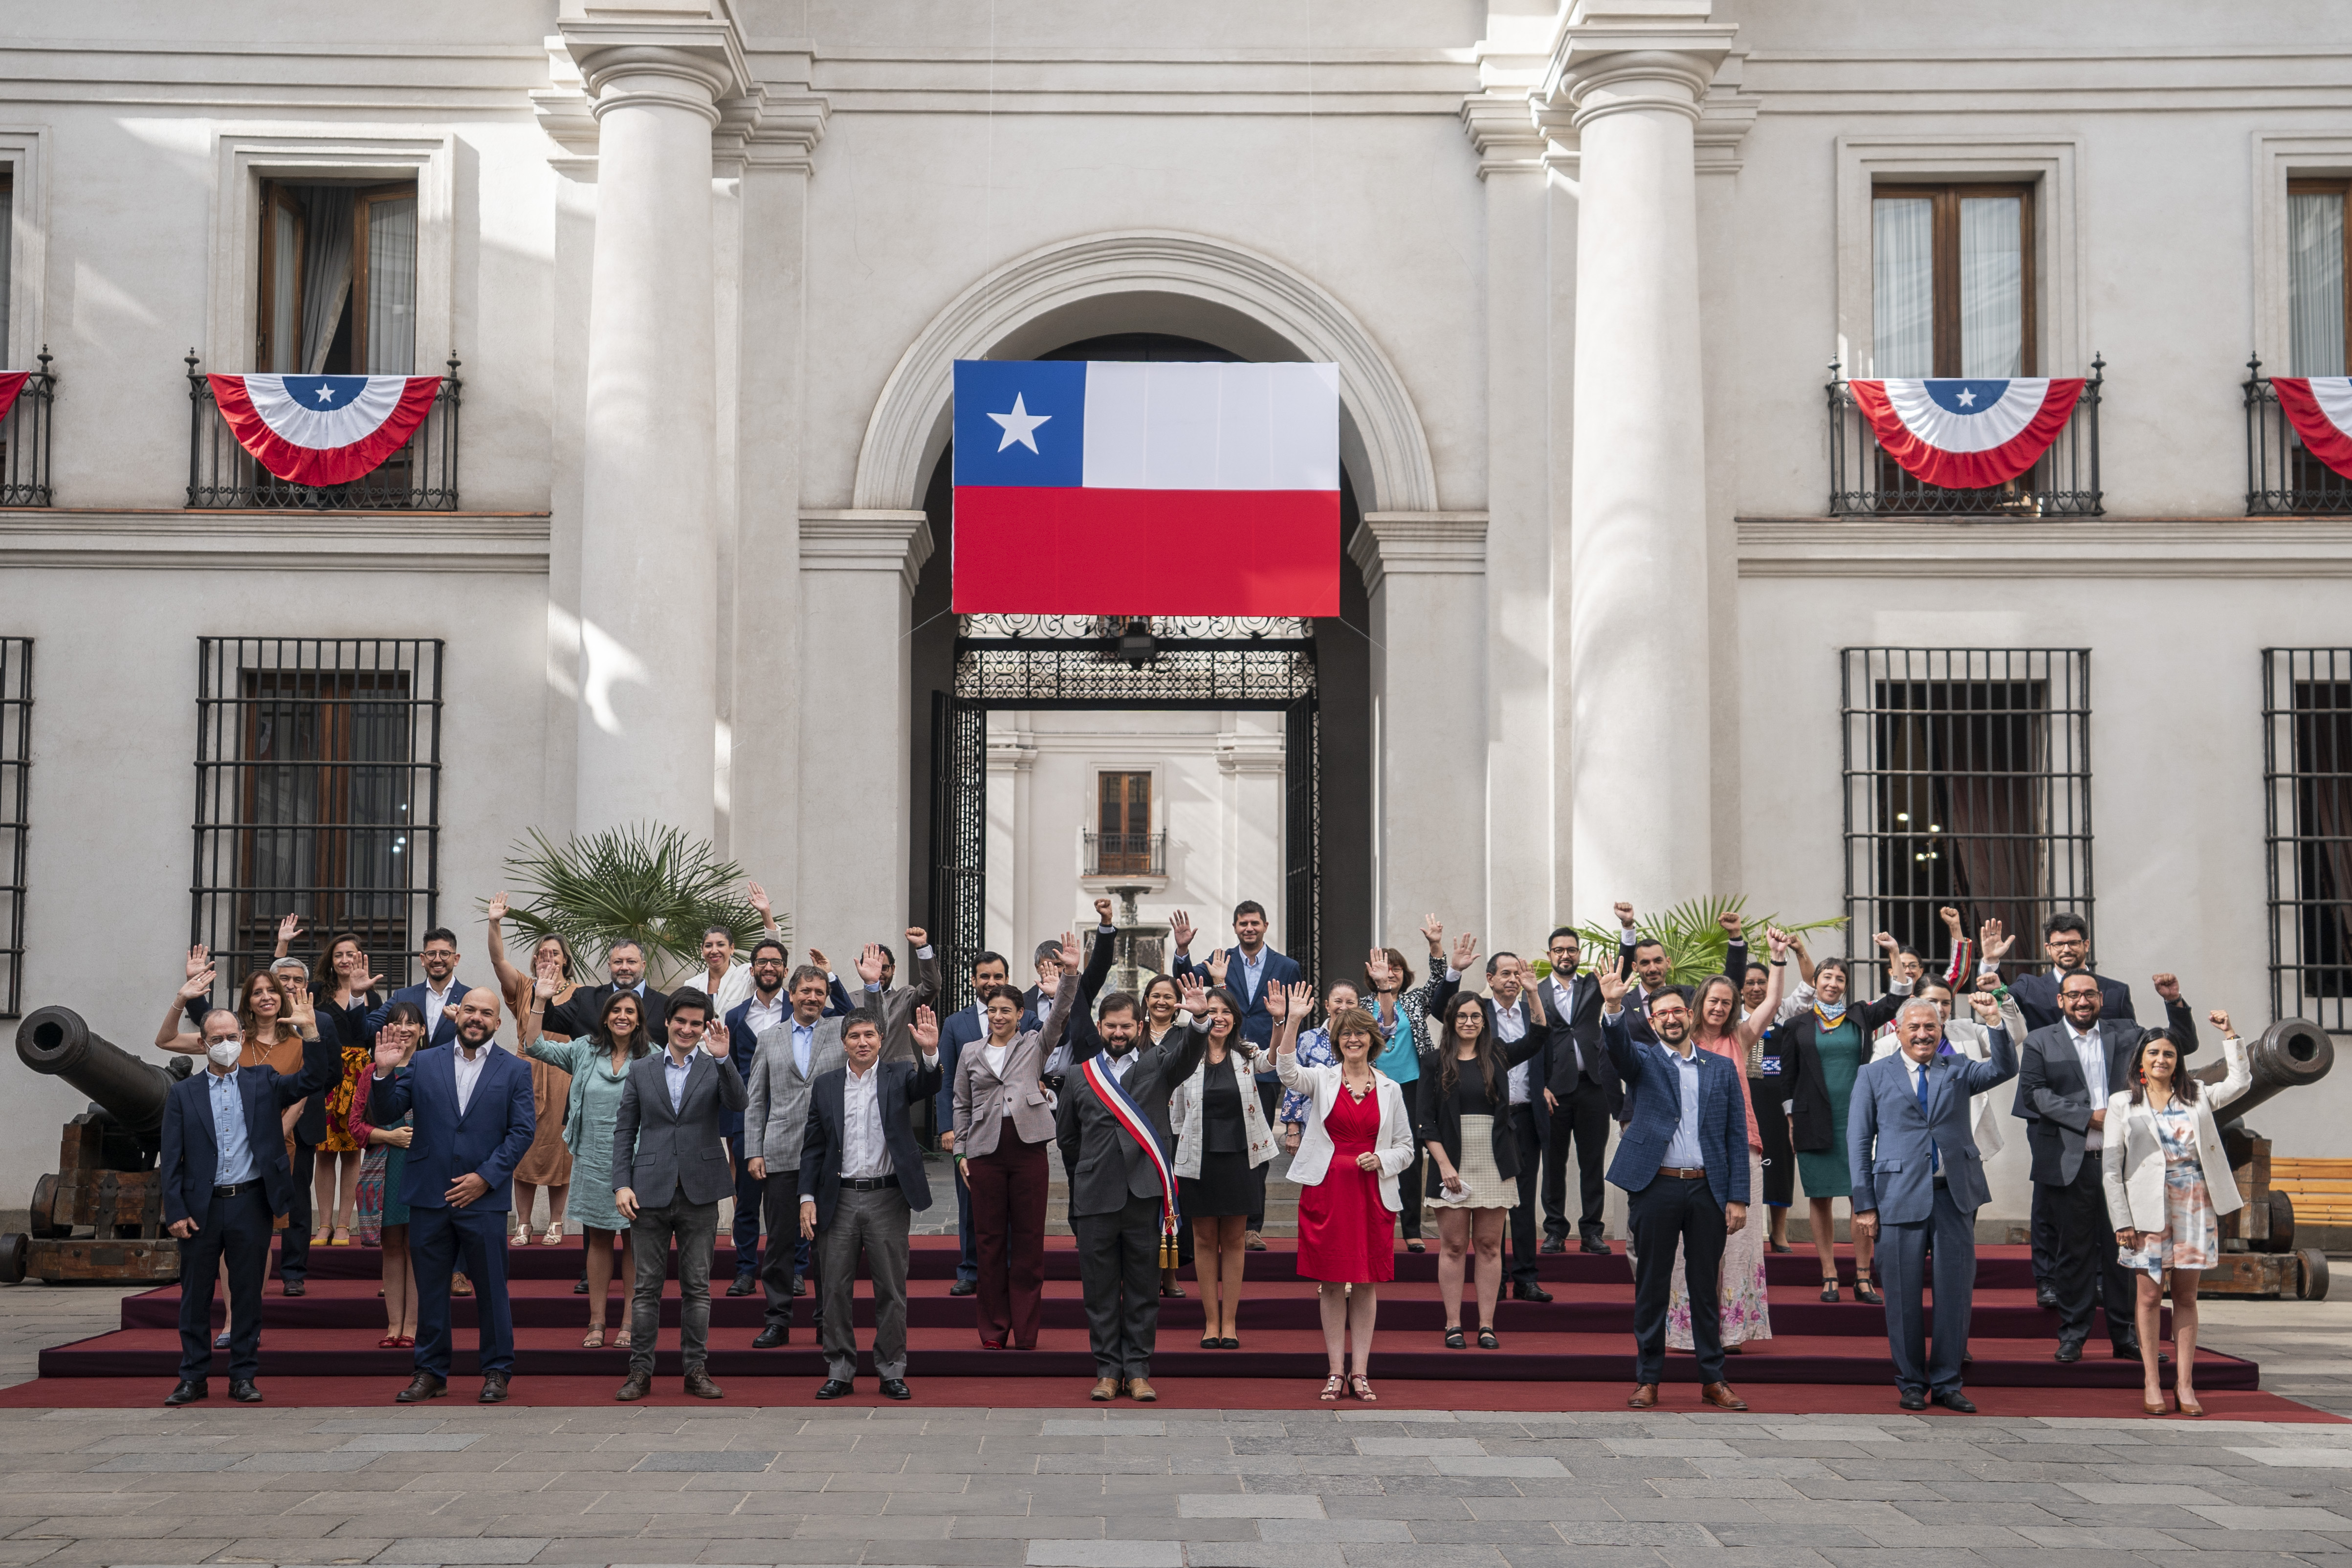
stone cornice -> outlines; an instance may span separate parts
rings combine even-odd
[[[69,509],[0,510],[0,572],[20,568],[171,571],[246,571],[262,569],[312,572],[544,574],[549,566],[550,514],[543,512],[352,512]]]
[[[1744,578],[1873,578],[1896,580],[2104,578],[2265,579],[2278,581],[2352,577],[2352,521],[2235,518],[2177,519],[2103,518],[2042,521],[1901,521],[1821,517],[1743,517],[1738,520],[1738,574]]]
[[[1486,512],[1414,511],[1365,513],[1361,525],[1349,543],[1348,552],[1363,573],[1368,595],[1380,593],[1388,574],[1483,574],[1486,568]]]
[[[1666,110],[1699,118],[1701,101],[1737,36],[1736,25],[1708,21],[1710,0],[1577,0],[1566,26],[1562,28],[1540,92],[1546,104],[1569,107],[1579,127],[1600,115],[1634,110]]]
[[[1482,180],[1497,172],[1532,172],[1540,169],[1545,142],[1532,115],[1525,89],[1491,89],[1464,99],[1459,114],[1465,132],[1479,156],[1478,174]]]
[[[911,595],[919,574],[935,547],[925,512],[917,510],[803,510],[799,515],[800,561],[802,572],[895,572],[900,576],[906,591]]]

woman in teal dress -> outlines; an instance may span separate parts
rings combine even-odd
[[[582,1226],[585,1240],[590,1325],[583,1344],[589,1349],[604,1346],[610,1286],[617,1266],[623,1279],[628,1279],[627,1243],[629,1225],[616,1208],[611,1166],[615,1125],[629,1065],[648,1053],[639,1000],[632,992],[614,992],[601,1006],[595,1027],[588,1038],[555,1043],[539,1037],[549,997],[562,986],[560,976],[541,975],[535,982],[533,998],[519,1030],[524,1054],[572,1074],[563,1135],[573,1160],[568,1216]],[[627,1349],[631,1338],[625,1307],[614,1345]]]
[[[408,1112],[390,1122],[378,1124],[368,1120],[368,1093],[373,1081],[373,1066],[351,1074],[347,1129],[352,1143],[364,1152],[355,1189],[352,1238],[362,1246],[380,1246],[387,1331],[378,1348],[407,1347],[415,1343],[418,1310],[412,1258],[407,1247],[409,1207],[401,1198],[405,1152],[414,1135]],[[425,1034],[423,1013],[415,1004],[403,1001],[390,1005],[374,1038],[378,1044],[391,1043],[403,1051],[398,1067],[406,1068]]]

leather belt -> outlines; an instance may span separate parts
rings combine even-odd
[[[215,1184],[211,1191],[215,1197],[228,1197],[259,1187],[262,1184],[257,1180],[249,1180],[242,1183],[227,1184]]]
[[[1683,1180],[1695,1180],[1704,1178],[1706,1173],[1704,1167],[1684,1167],[1660,1166],[1658,1175],[1662,1178]]]
[[[845,1178],[840,1183],[842,1190],[866,1192],[895,1188],[897,1184],[895,1176],[883,1176],[879,1177]]]

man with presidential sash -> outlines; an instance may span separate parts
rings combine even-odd
[[[1134,995],[1115,992],[1102,1001],[1097,1025],[1102,1049],[1086,1056],[1065,1078],[1056,1114],[1057,1141],[1069,1182],[1069,1221],[1077,1244],[1083,1296],[1097,1379],[1090,1396],[1100,1403],[1124,1393],[1143,1403],[1157,1399],[1148,1378],[1156,1338],[1162,1253],[1172,1263],[1177,1232],[1168,1107],[1173,1089],[1198,1070],[1208,1041],[1191,1023],[1205,1015],[1207,994],[1198,976],[1181,981],[1187,1014],[1158,1046],[1139,1050],[1139,1007]]]

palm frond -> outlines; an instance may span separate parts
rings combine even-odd
[[[613,945],[626,939],[679,968],[698,966],[700,937],[712,925],[729,928],[740,948],[756,940],[762,930],[760,916],[741,895],[743,873],[735,863],[716,861],[709,841],[691,839],[677,827],[642,822],[553,842],[535,829],[511,849],[504,861],[510,885],[509,918],[533,940],[547,934],[560,935],[582,956],[600,964]]]
[[[1637,922],[1637,929],[1644,939],[1654,938],[1664,945],[1673,982],[1692,984],[1723,971],[1729,940],[1719,921],[1726,913],[1739,912],[1753,951],[1767,925],[1790,933],[1808,933],[1843,927],[1844,916],[1797,922],[1777,915],[1751,916],[1745,913],[1745,896],[1715,895],[1689,900]],[[1606,922],[1590,921],[1575,922],[1585,952],[1598,962],[1617,950],[1622,931],[1613,920]],[[1538,974],[1549,975],[1549,963],[1538,964]]]

